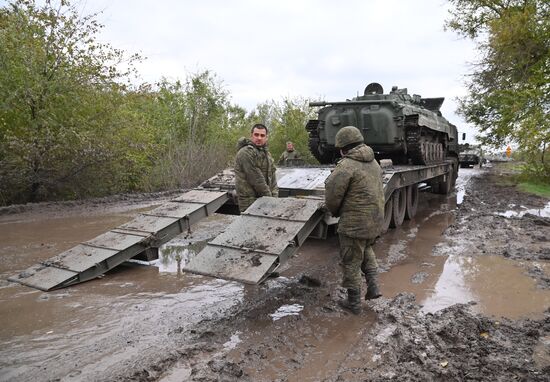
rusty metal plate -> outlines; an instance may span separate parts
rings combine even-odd
[[[144,240],[144,237],[135,235],[124,234],[110,231],[106,233],[101,235],[89,241],[82,243],[93,246],[120,251],[124,250]]]
[[[304,224],[303,222],[296,222],[248,216],[245,218],[237,219],[221,234],[212,241],[212,244],[230,247],[247,249],[253,251],[258,251],[278,255],[290,244],[294,243],[294,238]]]
[[[82,272],[111,257],[118,253],[116,252],[118,251],[109,249],[92,247],[81,244],[66,251],[43,262],[45,264],[77,272]]]
[[[79,275],[75,272],[54,267],[49,267],[41,265],[36,265],[22,272],[16,276],[10,277],[8,280],[16,282],[45,291],[52,289],[72,278],[76,278]]]
[[[311,217],[322,205],[323,201],[318,199],[286,198],[263,197],[258,199],[246,210],[245,215],[249,215],[262,217],[266,216],[272,218],[287,220],[304,222],[308,221]]]
[[[141,214],[129,222],[119,226],[117,229],[127,230],[131,231],[133,230],[142,232],[146,232],[152,234],[157,232],[165,228],[178,221],[179,218],[169,217],[152,216]]]
[[[197,203],[208,204],[222,197],[226,197],[227,193],[224,191],[219,191],[197,190],[192,190],[187,192],[179,197],[171,200],[174,202],[182,202]]]
[[[190,214],[200,208],[204,208],[200,204],[194,203],[174,202],[170,202],[148,212],[143,215],[152,215],[157,216],[170,217],[180,219]]]
[[[324,192],[324,183],[330,174],[332,169],[328,167],[322,168],[283,168],[277,169],[277,183],[279,188],[289,189],[310,190],[315,190]]]
[[[193,258],[192,261],[183,268],[185,271],[232,280],[255,284],[260,282],[265,276],[276,268],[278,264],[278,256],[227,248],[223,248],[209,245]]]

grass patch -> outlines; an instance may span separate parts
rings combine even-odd
[[[521,191],[541,196],[548,198],[550,198],[550,184],[546,184],[530,182],[523,181],[517,184],[517,186]]]
[[[525,168],[525,164],[521,162],[505,162],[494,164],[495,172],[493,176],[495,183],[504,186],[515,186],[522,192],[536,195],[548,198],[550,198],[550,183],[544,181],[524,172]]]

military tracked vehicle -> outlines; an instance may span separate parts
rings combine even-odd
[[[467,143],[459,145],[460,149],[459,158],[458,156],[460,167],[463,168],[472,167],[479,164],[479,167],[482,167],[485,160],[481,146],[473,145]]]
[[[444,118],[439,110],[445,98],[423,98],[418,95],[409,95],[406,89],[398,89],[395,85],[389,94],[385,94],[381,85],[377,83],[371,83],[365,88],[363,96],[359,96],[350,100],[334,102],[311,102],[310,107],[322,107],[318,112],[318,119],[309,121],[306,127],[309,133],[309,145],[311,151],[321,164],[332,164],[339,155],[334,145],[336,133],[342,128],[349,125],[359,127],[365,138],[365,142],[374,150],[377,160],[390,159],[396,164],[428,165],[442,162],[448,159],[458,159],[458,135],[456,127]]]

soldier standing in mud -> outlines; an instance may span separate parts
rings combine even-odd
[[[258,198],[264,196],[278,196],[278,191],[275,170],[276,170],[273,159],[267,148],[268,134],[268,130],[266,126],[262,124],[255,124],[251,130],[251,139],[243,137],[238,140],[238,151],[235,162],[236,186],[239,208],[240,212],[244,211]]]
[[[334,170],[325,182],[325,205],[334,217],[340,217],[338,227],[341,259],[343,268],[343,279],[342,286],[347,289],[347,300],[339,303],[345,308],[358,315],[361,311],[361,273],[365,274],[367,286],[366,300],[381,297],[377,281],[377,262],[372,245],[381,232],[384,213],[384,197],[382,181],[382,170],[374,158],[374,152],[370,147],[364,144],[364,139],[360,131],[356,127],[346,126],[337,133],[335,139],[335,146],[340,149],[342,157]]]
[[[288,161],[296,160],[297,159],[301,159],[301,157],[299,153],[294,147],[293,142],[289,141],[286,144],[286,149],[281,155],[278,162],[278,165],[285,166],[289,165]]]

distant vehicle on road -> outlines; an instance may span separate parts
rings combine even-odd
[[[472,167],[479,164],[479,168],[483,166],[484,159],[481,150],[477,148],[471,149],[463,151],[459,153],[459,163],[461,168]]]

